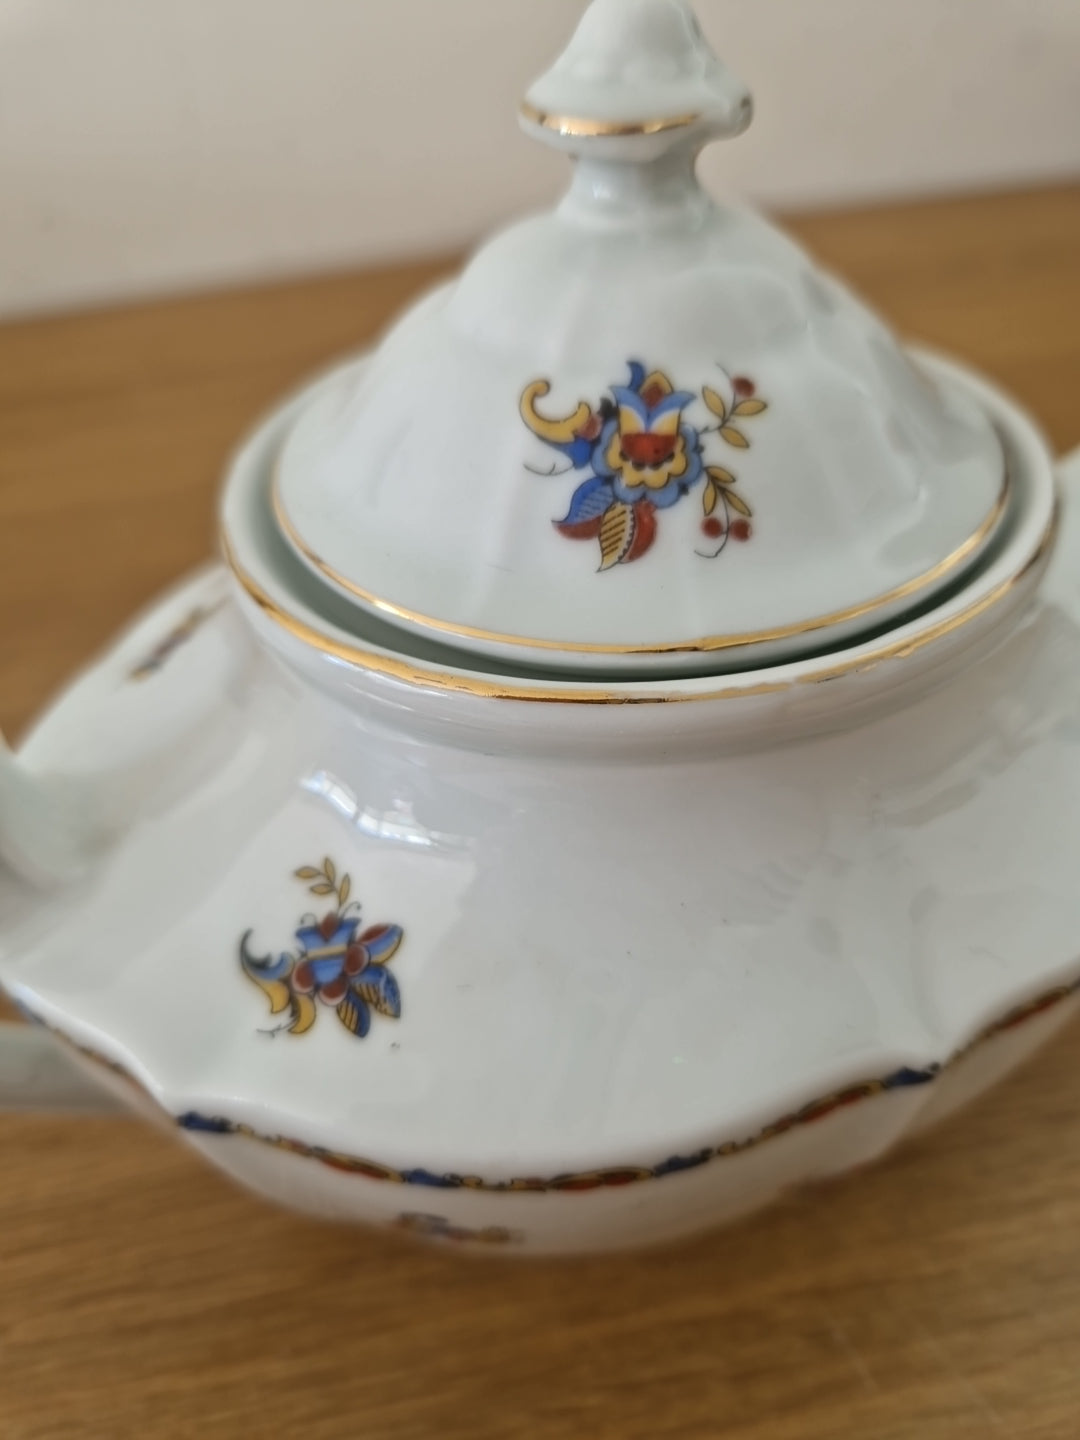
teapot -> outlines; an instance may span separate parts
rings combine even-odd
[[[81,1108],[124,1106],[158,1119],[245,1187],[297,1210],[507,1254],[580,1253],[666,1241],[741,1216],[792,1188],[858,1167],[961,1106],[1027,1057],[1080,1008],[1080,459],[1057,463],[1033,422],[999,389],[954,360],[901,344],[863,303],[761,217],[707,196],[694,171],[701,148],[750,124],[750,94],[712,52],[686,0],[592,0],[566,51],[525,96],[521,125],[574,160],[572,184],[554,211],[520,221],[482,246],[458,277],[415,303],[376,347],[315,378],[260,422],[229,463],[220,508],[221,555],[151,607],[42,716],[16,755],[0,746],[0,984],[31,1024],[0,1026],[0,1103]]]

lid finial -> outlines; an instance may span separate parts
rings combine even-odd
[[[529,90],[522,105],[522,122],[531,133],[575,154],[589,146],[624,147],[628,140],[657,151],[682,141],[690,131],[698,141],[737,135],[747,128],[753,115],[749,91],[714,55],[687,0],[592,0],[565,52]]]

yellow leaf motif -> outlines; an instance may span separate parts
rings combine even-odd
[[[706,469],[710,479],[718,485],[729,486],[736,484],[736,477],[729,471],[721,467],[711,466]]]
[[[727,407],[722,397],[711,387],[706,386],[703,390],[703,397],[706,405],[714,413],[719,416],[722,421],[727,417]]]
[[[737,404],[732,412],[734,416],[743,417],[755,416],[763,412],[768,408],[766,402],[755,399],[746,399]]]
[[[290,1033],[299,1035],[304,1033],[310,1029],[316,1019],[316,1010],[314,1000],[309,996],[297,994],[293,998],[293,1021],[289,1028]]]
[[[592,418],[593,412],[588,402],[581,401],[573,413],[563,418],[546,418],[535,409],[535,401],[550,394],[551,386],[547,380],[537,380],[526,387],[520,402],[520,412],[526,424],[532,432],[542,439],[553,444],[572,442],[577,434]]]
[[[335,893],[335,887],[329,883],[323,882],[311,887],[311,893],[320,896],[326,896]]]
[[[741,432],[732,426],[728,425],[723,425],[720,430],[721,437],[734,447],[744,449],[749,448],[749,442]]]
[[[614,502],[603,515],[599,538],[602,559],[599,569],[604,572],[619,563],[629,551],[633,543],[636,526],[632,507],[621,502]]]
[[[336,869],[331,859],[328,856],[324,861],[324,872],[328,881],[332,883],[336,880]]]
[[[347,874],[343,878],[339,888],[339,902],[340,906],[344,907],[351,892],[351,882],[350,878]]]
[[[321,872],[313,867],[305,866],[298,869],[294,872],[296,878],[306,881],[314,880],[320,877]]]
[[[725,493],[725,500],[730,507],[739,513],[749,518],[752,514],[751,509],[741,497],[736,492],[729,489]]]
[[[288,1010],[292,1004],[292,993],[285,981],[272,981],[264,979],[260,979],[255,975],[251,976],[264,992],[269,1000],[271,1014],[276,1015]]]
[[[704,515],[711,516],[717,505],[719,496],[716,484],[710,479],[705,488],[703,499]]]

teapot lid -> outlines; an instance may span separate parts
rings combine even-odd
[[[518,223],[483,246],[459,277],[415,304],[360,369],[350,368],[303,410],[280,449],[274,483],[274,515],[289,544],[327,583],[398,626],[513,664],[630,673],[744,668],[821,649],[893,622],[957,581],[991,542],[1006,509],[1007,478],[1000,439],[974,401],[923,372],[874,314],[761,217],[712,201],[696,180],[695,158],[706,141],[745,130],[753,112],[748,92],[712,53],[686,0],[593,0],[566,52],[526,95],[521,118],[526,132],[574,156],[573,183],[556,210]]]

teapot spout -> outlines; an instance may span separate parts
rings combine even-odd
[[[94,821],[88,799],[76,782],[36,773],[12,752],[0,734],[0,869],[9,868],[17,877],[34,882],[59,875],[73,875],[85,868],[94,852]]]

